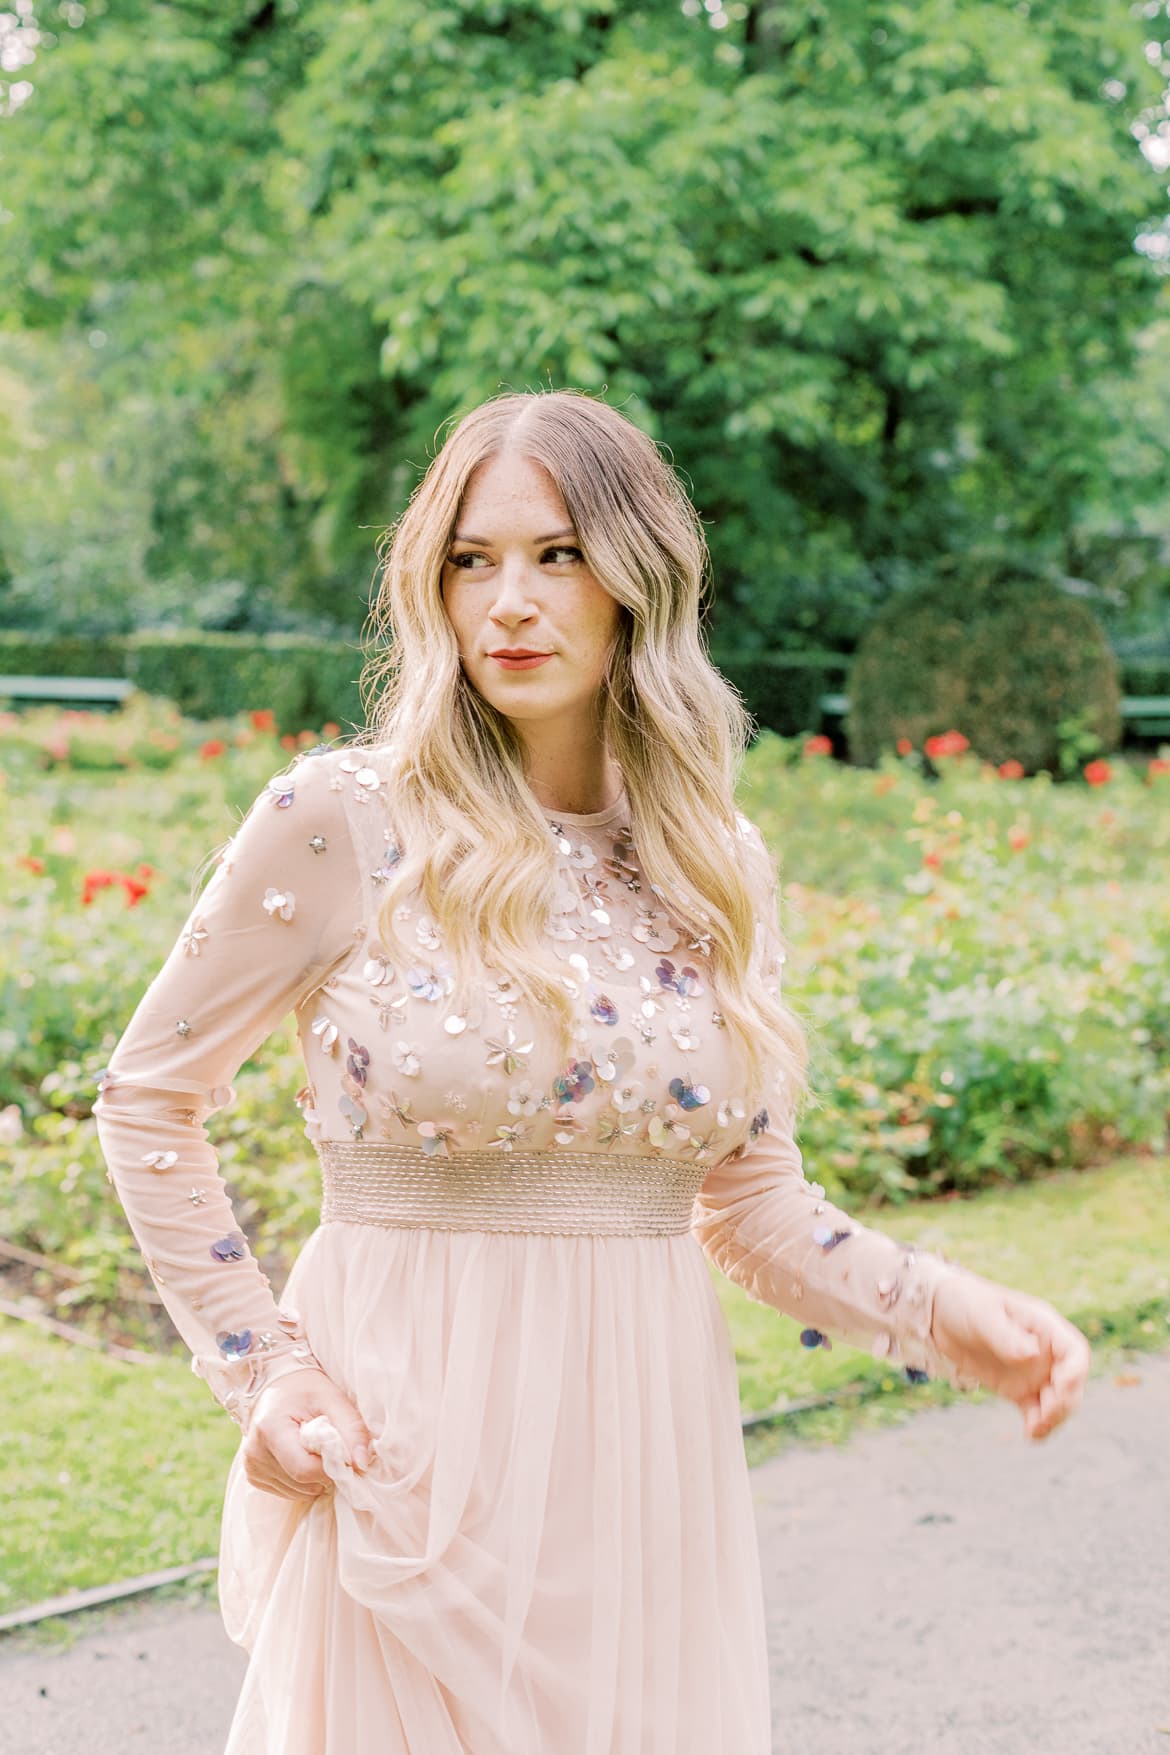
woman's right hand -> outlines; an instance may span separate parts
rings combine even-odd
[[[300,1438],[299,1426],[318,1415],[325,1415],[338,1430],[357,1473],[368,1467],[372,1437],[354,1405],[322,1368],[308,1365],[274,1380],[258,1396],[242,1447],[244,1472],[250,1484],[285,1498],[314,1498],[332,1489],[333,1483],[322,1466],[321,1457],[308,1449]]]

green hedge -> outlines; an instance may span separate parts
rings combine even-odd
[[[345,727],[363,722],[357,680],[363,659],[359,647],[291,634],[242,635],[211,633],[175,636],[150,633],[92,639],[0,632],[0,674],[126,677],[147,693],[164,696],[193,718],[211,718],[265,707],[273,709],[282,734],[333,721]],[[823,693],[845,692],[851,656],[828,651],[761,653],[726,651],[712,655],[721,672],[740,693],[760,727],[787,737],[820,730],[824,720],[818,702]],[[1170,694],[1170,659],[1143,657],[1122,661],[1125,692],[1138,695]]]
[[[20,632],[0,631],[0,673],[11,675],[87,677],[127,677],[127,642],[124,636],[85,637],[65,635],[46,637]]]
[[[1125,694],[1135,696],[1170,696],[1170,655],[1161,657],[1142,657],[1122,658],[1121,663]]]
[[[819,703],[822,693],[842,691],[850,659],[845,655],[824,651],[767,654],[712,653],[712,658],[723,676],[738,692],[761,727],[784,737],[818,732],[823,718]]]
[[[0,632],[0,673],[19,675],[108,676],[128,679],[143,692],[169,699],[187,716],[205,720],[263,708],[271,709],[282,734],[333,721],[345,726],[363,722],[357,681],[363,662],[359,646],[328,642],[302,635],[273,633],[258,637],[202,632],[175,636],[143,633],[92,642]]]
[[[91,641],[0,632],[0,673],[27,675],[104,676],[130,679],[144,693],[166,697],[192,718],[208,719],[263,707],[272,709],[282,734],[332,721],[346,726],[363,720],[357,682],[363,660],[358,646],[332,643],[302,635],[272,633],[260,636],[207,633],[171,636],[148,633]],[[848,659],[829,651],[783,654],[727,654],[715,657],[721,671],[740,693],[761,726],[785,736],[818,729],[821,723],[820,694],[842,687]]]
[[[358,647],[329,643],[301,635],[269,634],[255,640],[227,634],[202,634],[177,638],[131,636],[129,674],[142,691],[173,700],[184,714],[200,719],[259,708],[271,708],[282,732],[318,726],[327,721],[360,723],[361,713],[357,684],[363,661]]]

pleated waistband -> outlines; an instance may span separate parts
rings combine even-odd
[[[314,1141],[322,1169],[321,1223],[338,1220],[394,1227],[503,1232],[602,1235],[663,1235],[684,1233],[690,1228],[692,1205],[708,1169],[698,1162],[651,1155],[577,1151],[468,1149],[430,1156],[421,1148],[391,1143]]]

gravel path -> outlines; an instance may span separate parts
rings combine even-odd
[[[1026,1445],[1017,1411],[998,1400],[923,1410],[903,1426],[858,1433],[843,1446],[792,1445],[753,1471],[770,1631],[776,1755],[1170,1755],[1170,1352],[1113,1365],[1090,1382],[1079,1414],[1037,1447]],[[85,1633],[66,1652],[35,1649],[26,1634],[0,1639],[0,1697],[6,1755],[131,1755],[151,1748],[169,1755],[220,1755],[247,1658],[225,1638],[215,1609],[146,1602],[87,1614]]]
[[[1027,1443],[1016,1408],[996,1399],[926,1410],[903,1426],[856,1435],[843,1448],[794,1446],[753,1472],[769,1614],[775,1755],[1170,1755],[1170,1353],[1137,1356],[1089,1380],[1079,1412],[1037,1445]]]

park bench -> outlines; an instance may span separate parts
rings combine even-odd
[[[14,702],[20,700],[84,706],[116,705],[125,700],[134,689],[134,684],[126,678],[93,678],[89,677],[0,675],[0,701]]]

